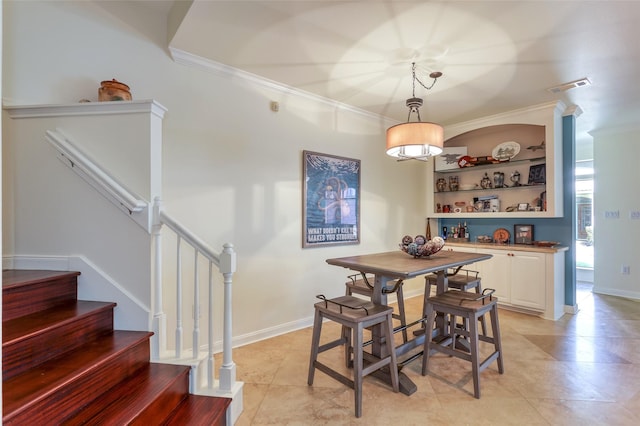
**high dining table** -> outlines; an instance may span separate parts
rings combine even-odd
[[[489,254],[449,251],[445,249],[428,257],[422,258],[415,258],[399,250],[395,251],[327,259],[326,262],[331,265],[339,266],[364,274],[374,274],[372,302],[387,305],[387,295],[383,290],[390,281],[408,279],[431,273],[437,274],[437,280],[436,293],[440,294],[447,290],[448,271],[452,270],[456,272],[465,265],[489,259],[493,256]],[[416,348],[422,348],[425,336],[423,332],[410,340],[396,347],[396,353],[399,358]],[[380,344],[382,336],[381,327],[373,327],[372,332],[372,354],[378,356],[383,355],[384,345]],[[417,389],[416,385],[405,375],[400,372],[400,391],[407,395],[413,394]],[[388,378],[381,372],[378,376],[386,380]]]

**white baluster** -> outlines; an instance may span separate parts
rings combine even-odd
[[[236,269],[236,255],[232,244],[227,243],[223,247],[223,251],[220,255],[219,268],[224,277],[224,310],[223,343],[223,362],[220,369],[219,379],[220,385],[220,390],[230,392],[236,381],[236,367],[232,359],[232,276]]]
[[[197,359],[199,351],[199,337],[200,331],[199,324],[200,316],[199,283],[198,262],[198,258],[199,252],[195,249],[194,258],[194,295],[193,318],[194,322],[193,335],[193,358]]]
[[[177,250],[176,295],[176,343],[175,354],[178,359],[182,356],[183,336],[182,304],[182,279],[181,268],[182,270],[181,261],[181,238],[179,234],[177,237]]]
[[[213,262],[209,261],[209,283],[208,288],[209,292],[208,309],[208,351],[207,374],[207,387],[212,390],[214,386],[215,374],[214,345],[214,298],[213,275]]]

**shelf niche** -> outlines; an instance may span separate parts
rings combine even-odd
[[[434,170],[434,162],[430,162],[427,168],[427,216],[435,218],[461,217],[478,218],[558,217],[562,216],[562,162],[561,113],[564,106],[560,103],[552,103],[463,123],[446,127],[444,148],[465,146],[469,157],[491,157],[495,147],[505,142],[517,142],[520,147],[519,153],[509,160],[491,164],[480,164],[469,167],[440,170]],[[496,195],[500,201],[500,211],[488,212],[466,211],[466,207],[473,204],[473,198]],[[544,181],[529,185],[529,174],[532,167],[544,165]],[[476,184],[477,188],[468,190],[449,191],[448,183],[451,176],[457,176],[459,185]],[[505,188],[494,188],[493,172],[503,172]],[[436,183],[440,177],[447,181],[447,190],[443,192],[438,191]],[[535,204],[542,196],[543,192],[546,200],[546,211],[543,204],[540,211],[534,211]],[[490,180],[492,188],[481,188],[480,183],[486,172]],[[520,175],[520,186],[515,187],[509,177],[517,171]],[[450,204],[451,213],[438,212],[437,204],[443,207]],[[461,212],[454,212],[457,203],[465,202]],[[530,205],[530,210],[518,210],[525,203]]]

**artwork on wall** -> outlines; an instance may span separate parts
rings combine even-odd
[[[458,161],[460,158],[467,155],[467,146],[461,147],[447,147],[443,148],[443,152],[439,155],[435,157],[435,162],[434,166],[436,171],[455,169],[459,169]]]
[[[360,160],[341,157],[303,150],[303,248],[319,246],[360,243]]]

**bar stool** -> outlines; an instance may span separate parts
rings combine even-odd
[[[352,296],[343,296],[327,300],[323,295],[317,295],[322,301],[315,304],[315,312],[308,378],[308,386],[313,384],[315,368],[355,390],[355,417],[361,417],[362,411],[362,385],[363,377],[385,366],[389,368],[393,392],[399,392],[399,383],[396,357],[393,339],[392,308],[384,305],[377,305],[365,300]],[[349,353],[349,346],[353,347],[354,356],[353,365],[353,380],[335,370],[318,360],[318,354],[341,345],[345,345],[345,354]],[[384,342],[387,354],[383,359],[364,352],[363,343],[363,329],[379,324],[383,330]],[[340,338],[324,344],[320,346],[321,327],[325,319],[334,321],[349,329],[348,335],[342,333]],[[365,356],[367,360],[367,366],[363,365]]]
[[[441,341],[436,343],[431,339],[425,338],[422,369],[422,376],[426,375],[431,351],[435,350],[471,362],[474,387],[474,397],[480,399],[479,374],[496,359],[500,375],[504,372],[497,306],[497,298],[492,296],[495,290],[487,289],[481,294],[452,290],[427,298],[427,327],[434,325],[436,314],[439,312],[450,316],[449,321],[445,321],[445,328],[448,324],[448,335],[436,337]],[[484,332],[480,335],[477,328],[478,318],[489,312],[491,322],[492,336]],[[481,362],[479,344],[480,340],[494,345],[494,351]],[[459,348],[456,344],[458,336],[463,336],[469,339],[470,352]],[[456,325],[456,315],[465,318],[468,325],[468,329]]]
[[[479,294],[482,292],[481,285],[481,278],[478,271],[461,269],[458,273],[448,275],[448,288],[466,291],[471,289],[475,289],[475,292]],[[437,274],[429,274],[425,276],[425,294],[429,297],[432,286],[435,286],[437,282]]]
[[[448,276],[448,288],[463,291],[474,289],[476,294],[482,294],[481,278],[478,271],[462,269],[453,274]],[[427,317],[426,310],[426,298],[431,297],[431,290],[437,283],[437,274],[430,274],[425,276],[425,302],[423,305],[423,317]],[[483,334],[487,334],[486,324],[483,316],[479,320],[481,324]]]
[[[398,313],[393,313],[393,318],[399,320],[403,338],[403,342],[408,342],[407,326],[403,293],[402,287],[403,283],[403,280],[393,280],[393,286],[384,288],[382,291],[386,294],[396,293],[398,308]],[[349,281],[345,282],[346,294],[348,296],[355,294],[359,294],[367,297],[371,300],[373,293],[373,286],[370,281],[374,278],[366,275],[359,279],[360,274],[348,275]]]

